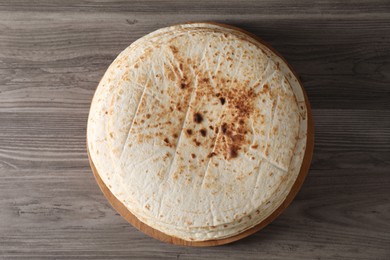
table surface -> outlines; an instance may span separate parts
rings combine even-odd
[[[334,0],[313,1],[224,1],[220,0],[176,1],[59,1],[5,1],[0,0],[0,259],[185,259],[205,258],[218,259],[307,259],[319,258],[390,259],[390,3],[385,0],[347,2]],[[283,54],[300,76],[312,104],[316,133],[314,157],[309,175],[295,200],[283,214],[263,230],[241,241],[220,247],[198,248],[181,247],[163,243],[148,237],[131,226],[112,209],[95,182],[88,163],[85,142],[87,117],[91,99],[98,82],[108,66],[118,53],[139,37],[158,28],[187,21],[215,21],[242,27],[267,41]]]

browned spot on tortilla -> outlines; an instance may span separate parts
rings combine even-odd
[[[219,98],[222,105],[224,105],[226,101],[224,97],[221,97]]]
[[[214,152],[210,152],[212,153],[209,153],[207,157],[210,158],[216,155],[216,153]]]
[[[173,136],[174,138],[178,138],[178,134],[176,133],[174,133]]]
[[[207,130],[205,129],[201,129],[200,132],[203,137],[205,137],[207,133]]]
[[[201,143],[195,138],[193,139],[192,139],[195,144],[197,145],[195,146],[200,146]]]
[[[114,138],[114,136],[113,132],[110,132],[109,134],[111,138]]]
[[[151,114],[146,114],[146,118],[149,119],[151,116]]]
[[[208,127],[212,130],[214,130],[214,127],[211,125]]]
[[[169,144],[169,139],[168,138],[164,138],[164,142],[168,144]]]
[[[236,79],[228,79],[233,81],[233,87],[228,89],[223,89],[222,95],[227,100],[229,100],[225,109],[225,119],[221,119],[224,121],[220,127],[223,136],[218,138],[215,151],[222,153],[225,159],[232,159],[238,157],[239,150],[245,152],[245,146],[250,144],[246,137],[251,130],[249,128],[248,121],[255,108],[254,103],[257,97],[257,93],[255,92],[254,88],[249,86],[249,81],[239,82],[236,83]],[[220,80],[218,84],[223,84],[227,79],[222,80],[218,78]]]
[[[150,209],[151,206],[148,204],[146,204],[145,207],[147,210],[151,210]]]
[[[191,156],[193,159],[197,157],[196,156],[195,154],[191,154]]]
[[[238,149],[240,149],[236,146],[231,146],[230,149],[229,154],[231,159],[232,158],[236,158],[238,155]]]
[[[178,53],[178,48],[176,46],[170,45],[169,47],[174,54]]]
[[[223,134],[226,134],[227,130],[227,124],[225,123],[224,122],[221,126],[221,130]]]
[[[252,145],[251,148],[256,149],[258,148],[258,144],[254,144],[256,145]]]
[[[192,135],[192,133],[193,133],[191,129],[187,129],[186,132],[188,135]]]
[[[195,113],[193,117],[194,122],[199,123],[201,123],[203,120],[203,118],[201,114],[199,113]]]
[[[182,89],[186,88],[187,85],[183,82],[180,84],[180,88]]]

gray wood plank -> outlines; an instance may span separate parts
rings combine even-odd
[[[338,0],[304,1],[104,1],[25,1],[0,1],[0,259],[7,259],[264,259],[388,259],[390,255],[390,99],[390,4],[385,0],[347,2]],[[85,132],[90,101],[97,84],[107,67],[119,52],[139,37],[160,27],[187,21],[213,21],[227,23],[241,27],[261,37],[282,53],[300,75],[312,104],[316,131],[315,152],[310,173],[302,189],[290,207],[275,221],[263,230],[241,241],[220,247],[206,248],[187,248],[165,244],[148,237],[125,222],[110,206],[95,183],[88,164],[85,146]]]
[[[195,2],[190,0],[177,1],[173,0],[139,0],[125,1],[121,0],[99,1],[81,0],[83,1],[71,0],[66,1],[56,0],[42,0],[38,1],[20,0],[0,0],[0,7],[6,11],[21,11],[25,12],[38,11],[82,12],[118,12],[162,13],[180,13],[211,14],[220,13],[225,15],[236,14],[255,14],[292,15],[296,14],[303,15],[312,14],[317,16],[325,14],[339,15],[342,14],[370,14],[374,15],[387,14],[390,7],[387,1],[379,0],[366,1],[362,0],[355,1],[352,3],[340,0],[324,0],[316,1],[314,5],[312,1],[297,1],[265,0],[261,1],[249,0],[244,1],[226,0],[216,0],[212,1],[204,0],[199,0]]]

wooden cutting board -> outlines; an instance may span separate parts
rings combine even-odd
[[[298,176],[290,192],[282,204],[268,217],[257,225],[239,234],[230,237],[217,240],[197,241],[188,241],[168,235],[145,224],[136,217],[114,196],[102,180],[90,156],[87,145],[88,156],[91,168],[95,178],[101,190],[114,209],[125,219],[140,231],[152,237],[161,241],[171,243],[176,245],[201,247],[204,246],[218,246],[236,241],[246,237],[258,231],[270,223],[285,210],[292,201],[300,189],[304,181],[310,167],[314,145],[314,127],[311,108],[305,91],[294,70],[288,64],[280,54],[267,43],[258,37],[246,31],[236,27],[215,23],[210,24],[215,24],[243,32],[266,46],[286,62],[290,69],[298,80],[304,94],[307,110],[308,120],[306,149],[301,168]]]

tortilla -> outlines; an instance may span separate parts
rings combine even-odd
[[[299,173],[306,147],[307,123],[307,112],[303,92],[297,80],[284,61],[265,46],[242,32],[217,25],[202,23],[193,23],[164,28],[147,35],[135,42],[122,52],[110,66],[99,84],[92,102],[88,123],[87,133],[90,156],[102,180],[114,195],[139,219],[146,224],[165,233],[185,240],[200,241],[219,239],[236,235],[256,225],[273,213],[286,198]]]

